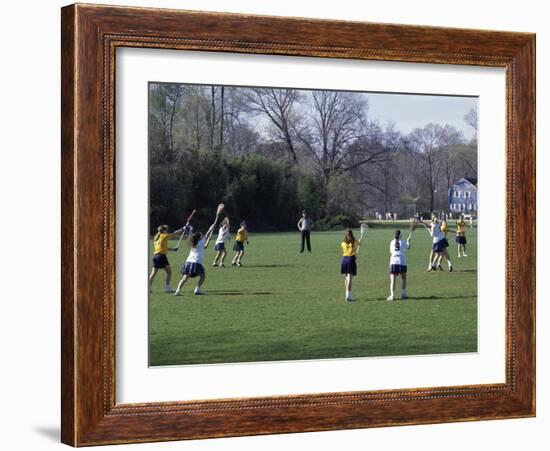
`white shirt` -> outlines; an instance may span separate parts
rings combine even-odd
[[[219,228],[218,236],[216,240],[215,244],[219,244],[223,243],[228,240],[229,240],[229,230],[227,227],[223,226]]]
[[[433,243],[436,243],[445,238],[445,234],[441,231],[441,227],[439,223],[435,223],[431,225],[431,233],[433,241]]]
[[[390,263],[392,265],[399,265],[406,266],[406,252],[410,247],[406,240],[399,239],[399,249],[396,249],[396,239],[393,239],[390,243],[390,256],[391,254]]]
[[[186,262],[191,263],[198,263],[202,264],[203,256],[204,258],[205,250],[204,246],[205,244],[205,240],[201,239],[193,249],[192,247],[187,258]]]

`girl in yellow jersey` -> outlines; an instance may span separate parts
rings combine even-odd
[[[249,244],[248,237],[247,226],[245,221],[240,222],[240,227],[237,232],[236,239],[233,249],[236,253],[232,261],[232,265],[242,266],[241,260],[244,254],[244,242],[246,241],[247,244]]]
[[[171,287],[170,283],[172,271],[167,256],[168,251],[177,251],[178,247],[172,248],[168,248],[168,242],[171,238],[181,234],[184,231],[185,227],[169,234],[167,225],[158,226],[157,233],[153,239],[154,244],[153,267],[149,279],[149,289],[151,293],[153,281],[160,268],[166,272],[165,293],[171,293],[174,291]]]
[[[344,276],[345,290],[345,298],[347,302],[353,302],[352,291],[352,278],[357,274],[356,255],[362,240],[356,240],[351,229],[347,229],[345,232],[344,239],[341,244],[342,251],[341,272]]]
[[[458,258],[467,257],[466,250],[466,244],[467,242],[465,232],[466,234],[466,224],[464,220],[464,216],[462,214],[460,220],[457,221],[457,225],[456,236],[455,240],[458,246]]]

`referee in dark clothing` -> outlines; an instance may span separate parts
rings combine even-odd
[[[313,221],[309,219],[305,210],[304,210],[300,219],[297,224],[297,226],[301,234],[301,248],[300,252],[303,253],[307,243],[307,248],[308,252],[311,252],[311,246],[310,233],[314,226]]]

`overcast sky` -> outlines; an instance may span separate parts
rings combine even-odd
[[[464,116],[473,108],[477,110],[477,97],[462,97],[404,94],[372,93],[368,93],[369,103],[369,118],[378,120],[382,125],[392,120],[398,129],[407,134],[417,127],[422,127],[431,122],[451,125],[462,131],[466,139],[472,139],[474,131],[464,120]]]

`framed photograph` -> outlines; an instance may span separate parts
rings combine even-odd
[[[62,442],[78,446],[526,417],[535,416],[535,38],[534,34],[76,4],[62,10]]]

